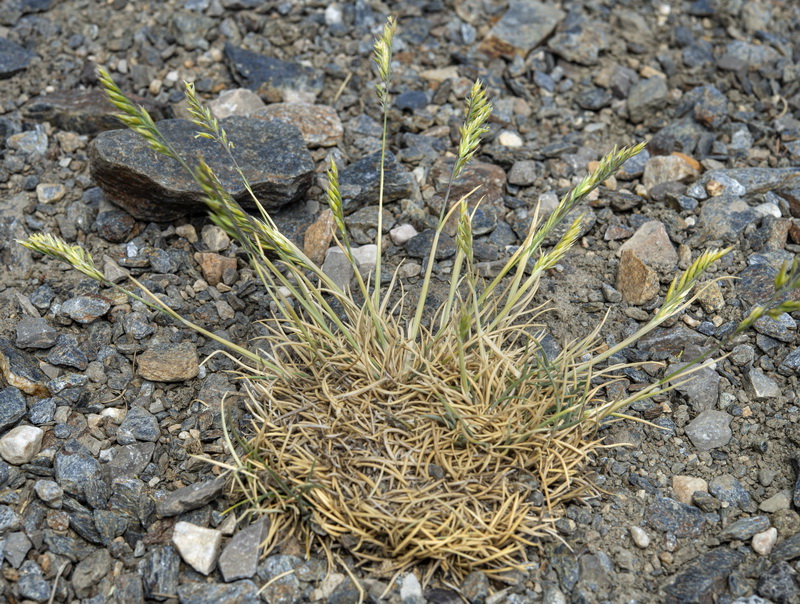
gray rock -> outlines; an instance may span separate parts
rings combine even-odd
[[[724,446],[731,440],[732,436],[730,425],[733,418],[725,412],[714,410],[706,410],[701,413],[685,427],[686,434],[697,449],[701,451],[705,451]]]
[[[699,223],[708,235],[727,240],[735,240],[739,238],[747,225],[756,221],[761,218],[759,212],[750,206],[742,199],[727,192],[719,196],[713,197],[702,203]]]
[[[434,229],[426,229],[407,241],[404,246],[408,255],[417,258],[426,258],[430,255],[431,249],[435,234]],[[435,255],[435,260],[441,260],[452,257],[456,251],[454,239],[443,232],[439,238]]]
[[[536,0],[512,0],[509,4],[508,9],[501,19],[493,26],[486,38],[484,45],[496,53],[510,57],[516,54],[524,57],[534,48],[542,43],[553,31],[557,25],[564,17],[565,13],[556,7]]]
[[[741,69],[757,69],[763,65],[777,59],[779,55],[774,49],[767,45],[763,44],[754,44],[739,40],[727,43],[724,53],[719,59],[718,64],[721,68],[733,71],[737,71]]]
[[[262,598],[271,604],[290,604],[300,599],[301,589],[300,582],[294,574],[294,569],[301,566],[304,562],[299,557],[287,555],[273,555],[266,558],[258,568],[257,572],[260,580],[269,584],[262,592]],[[285,575],[278,579],[278,575]],[[344,581],[345,585],[350,581]]]
[[[800,597],[800,590],[797,584],[795,571],[786,561],[780,561],[773,565],[764,573],[760,576],[757,585],[757,592],[762,596],[777,603],[784,604],[788,604],[792,602],[797,602]]]
[[[44,318],[24,316],[17,324],[16,329],[16,346],[20,348],[29,348],[46,349],[51,347],[55,344],[58,333]]]
[[[6,505],[0,505],[0,534],[10,531],[18,530],[20,526],[20,519],[16,512],[10,507]]]
[[[550,562],[558,576],[561,587],[565,592],[570,592],[579,581],[581,569],[577,558],[571,550],[567,549],[563,544],[556,547],[554,551],[550,556]]]
[[[629,116],[630,120],[634,123],[640,123],[660,110],[666,104],[668,91],[667,85],[663,78],[657,77],[653,77],[640,81],[633,85],[629,92],[627,101]]]
[[[698,183],[705,187],[709,181],[714,180],[722,182],[726,179],[733,179],[745,189],[740,195],[749,197],[756,194],[763,193],[777,189],[795,182],[800,171],[800,167],[784,168],[752,168],[740,168],[712,170],[703,174]]]
[[[230,582],[240,579],[249,579],[255,575],[258,564],[261,544],[265,540],[268,519],[255,522],[236,533],[221,553],[218,562],[218,567],[225,581]]]
[[[6,339],[0,337],[0,374],[8,385],[32,396],[49,396],[50,392],[46,386],[47,376],[39,369],[38,362],[28,354],[18,350]],[[10,388],[0,391],[0,397],[7,396],[14,396]],[[0,409],[4,408],[5,404],[0,404]]]
[[[380,161],[380,152],[375,152],[349,165],[340,171],[339,176],[340,190],[342,197],[344,211],[347,215],[366,205],[378,204]],[[387,151],[385,158],[384,203],[410,197],[414,191],[414,180],[412,174],[406,171],[396,160],[393,154]]]
[[[6,538],[3,554],[12,567],[16,569],[20,568],[32,546],[32,543],[25,533],[21,532],[13,532],[7,535]]]
[[[702,137],[707,134],[707,131],[691,117],[686,117],[671,123],[664,127],[655,134],[648,146],[654,154],[667,154],[677,151],[693,155]]]
[[[45,530],[44,541],[49,551],[57,555],[65,557],[73,562],[77,562],[91,555],[97,549],[93,546],[88,544],[82,540],[69,537],[57,534],[50,530]]]
[[[116,448],[113,459],[105,466],[112,481],[116,478],[126,476],[132,477],[141,474],[150,462],[155,448],[155,442],[141,442],[118,447]]]
[[[724,474],[714,477],[709,483],[709,492],[715,497],[721,501],[730,505],[746,510],[750,509],[753,505],[749,494],[740,482],[733,476],[729,474]]]
[[[760,333],[783,342],[793,342],[797,333],[797,322],[787,313],[783,313],[775,319],[765,316],[758,319],[754,324],[754,329]]]
[[[8,387],[0,391],[0,431],[4,431],[9,428],[14,426],[25,416],[27,409],[24,396],[20,390],[14,387]]]
[[[747,390],[756,401],[763,401],[780,396],[781,390],[778,384],[772,379],[764,374],[760,369],[752,368],[745,376],[745,386]]]
[[[261,602],[258,587],[251,581],[244,580],[229,584],[203,583],[185,583],[179,586],[177,593],[180,604],[257,604]]]
[[[483,604],[490,593],[490,585],[486,574],[480,571],[474,571],[469,573],[462,583],[461,590],[464,596],[471,604]]]
[[[664,590],[668,596],[668,602],[682,603],[703,602],[713,602],[719,596],[727,591],[727,580],[731,573],[744,562],[745,556],[740,552],[722,548],[718,548],[699,556],[684,566],[678,574],[665,586]]]
[[[702,533],[705,523],[705,516],[698,508],[664,497],[656,496],[655,501],[646,508],[645,516],[652,527],[664,533],[668,532],[673,533],[677,538],[695,537]]]
[[[117,442],[123,445],[128,445],[137,441],[156,442],[159,438],[161,434],[159,424],[157,418],[143,407],[134,406],[128,412],[117,431]]]
[[[739,519],[728,526],[719,534],[718,538],[723,541],[738,540],[747,540],[757,533],[767,530],[770,526],[769,518],[765,516],[755,516],[753,517]]]
[[[592,21],[580,19],[573,23],[569,23],[570,19],[568,19],[548,42],[548,47],[555,53],[568,61],[585,65],[593,65],[598,62],[600,53],[608,47],[608,33],[609,27],[607,23],[600,21]]]
[[[323,272],[342,290],[346,290],[355,274],[352,264],[344,252],[338,248],[330,248],[327,252],[322,267]]]
[[[771,553],[771,558],[775,560],[793,560],[800,557],[800,531],[775,546]]]
[[[157,508],[159,514],[166,517],[173,516],[202,507],[208,503],[221,495],[224,488],[225,480],[222,477],[199,483],[193,484],[171,492],[167,496],[164,500],[158,503]]]
[[[115,538],[123,534],[129,526],[129,522],[126,517],[113,511],[95,509],[93,513],[93,518],[97,533],[102,543],[107,547],[110,545]]]
[[[180,557],[172,546],[156,546],[148,552],[144,558],[139,562],[138,569],[143,584],[145,597],[164,601],[166,595],[177,593],[180,567]]]
[[[793,374],[800,373],[800,347],[798,347],[785,356],[778,368],[778,372],[782,375],[788,376]]]
[[[26,69],[31,62],[37,55],[17,44],[3,37],[0,37],[0,79],[7,79],[20,72]]]
[[[224,53],[234,79],[238,84],[256,92],[270,102],[287,101],[300,101],[312,103],[322,90],[324,77],[322,73],[299,63],[283,61],[274,57],[263,55],[225,43]],[[229,140],[238,141],[236,137],[229,136]]]
[[[63,334],[58,336],[56,344],[49,352],[46,358],[47,362],[55,366],[73,368],[83,372],[88,366],[88,357],[78,348],[76,338],[72,335]]]
[[[108,299],[99,295],[82,295],[70,299],[64,302],[61,306],[61,313],[68,316],[74,321],[83,324],[88,324],[105,315],[110,309],[111,305]]]
[[[45,580],[41,569],[37,563],[31,560],[27,560],[21,566],[19,570],[19,578],[17,583],[17,587],[20,597],[38,602],[46,602],[50,596],[51,586],[49,582]]]
[[[671,381],[671,383],[678,383],[685,380],[687,381],[674,389],[686,397],[690,405],[695,412],[702,412],[711,409],[716,406],[719,396],[719,388],[720,376],[712,367],[705,367],[688,376],[678,377]],[[669,375],[685,366],[685,364],[669,364],[664,375]]]
[[[724,94],[716,87],[712,85],[702,85],[694,88],[683,96],[676,110],[676,115],[682,116],[690,111],[697,122],[711,128],[719,128],[728,117],[728,101]]]
[[[60,452],[56,454],[54,464],[56,481],[66,492],[79,497],[83,496],[86,481],[101,478],[102,470],[97,460],[85,453],[75,453],[71,454]]]
[[[97,550],[78,564],[73,571],[71,577],[71,582],[77,596],[84,598],[89,597],[92,591],[92,587],[96,584],[110,572],[112,559],[108,551],[102,548]]]
[[[141,137],[128,129],[101,133],[93,143],[90,153],[92,175],[103,190],[105,196],[137,219],[161,222],[171,220],[205,208],[203,192],[177,161],[153,153]],[[272,122],[237,116],[220,121],[235,146],[233,153],[258,198],[267,209],[275,209],[299,199],[311,185],[314,165],[298,128],[279,121]],[[187,120],[164,120],[157,124],[167,140],[176,147],[177,152],[190,160],[201,153],[226,189],[245,207],[252,208],[253,204],[235,168],[225,154],[219,152],[214,142],[206,139],[195,139],[196,126]]]
[[[60,509],[63,501],[64,490],[54,481],[50,480],[37,480],[34,484],[34,490],[39,498],[46,504],[53,509]]]
[[[139,603],[144,602],[144,591],[142,579],[139,573],[127,573],[119,575],[114,582],[114,594],[117,602],[122,602]]]
[[[99,213],[94,223],[94,227],[100,237],[112,243],[120,243],[124,242],[128,239],[136,225],[136,220],[129,214],[121,210],[112,210]]]
[[[53,398],[46,398],[37,402],[32,405],[28,414],[29,421],[34,425],[40,425],[47,424],[53,421],[57,405]],[[2,397],[1,392],[0,397]]]

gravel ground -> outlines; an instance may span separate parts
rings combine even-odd
[[[540,296],[555,308],[547,319],[552,346],[585,334],[608,312],[604,338],[618,341],[652,316],[675,273],[708,247],[732,245],[714,276],[729,276],[677,319],[624,354],[629,361],[665,361],[668,369],[725,336],[752,306],[768,298],[777,269],[800,250],[800,12],[796,2],[726,0],[539,3],[533,0],[286,1],[228,0],[133,2],[126,0],[4,0],[0,5],[0,429],[1,601],[68,602],[356,602],[360,592],[341,566],[328,575],[322,558],[303,559],[291,542],[259,560],[264,524],[239,525],[223,514],[226,502],[218,472],[192,455],[225,459],[218,401],[237,390],[228,358],[214,356],[216,344],[13,243],[35,231],[54,232],[90,251],[112,281],[135,274],[187,317],[242,344],[259,334],[250,318],[267,316],[270,301],[227,236],[204,219],[192,186],[117,127],[97,91],[93,64],[101,64],[158,119],[186,117],[181,80],[192,81],[230,129],[251,179],[281,227],[340,280],[351,276],[329,255],[330,226],[320,179],[331,156],[342,166],[342,187],[354,242],[368,245],[376,232],[374,153],[380,146],[380,112],[372,87],[371,48],[388,13],[400,17],[395,56],[386,224],[391,262],[406,258],[401,274],[413,294],[449,169],[444,152],[453,151],[465,96],[474,77],[484,78],[495,106],[490,135],[458,190],[482,184],[485,201],[477,217],[475,255],[490,276],[524,233],[537,200],[548,208],[612,146],[649,140],[649,149],[602,186],[587,204],[580,244],[542,283]],[[748,602],[800,602],[799,377],[798,313],[762,321],[727,347],[731,354],[692,382],[629,411],[656,426],[624,421],[602,432],[607,442],[631,445],[606,450],[588,466],[605,495],[570,505],[556,525],[565,543],[545,543],[530,569],[493,584],[479,571],[454,585],[444,577],[422,587],[413,572],[393,578],[352,570],[367,598],[404,602]],[[617,387],[632,390],[659,377],[664,367],[646,363]],[[446,284],[455,248],[446,240],[435,266],[438,279]],[[193,151],[200,147],[180,122],[171,122],[176,142]]]

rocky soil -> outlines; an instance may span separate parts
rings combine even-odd
[[[481,183],[484,202],[476,217],[475,256],[490,276],[522,239],[536,203],[551,207],[612,146],[649,140],[648,149],[602,186],[585,207],[581,243],[542,284],[541,299],[551,301],[548,347],[585,334],[609,312],[603,339],[616,342],[652,316],[675,273],[708,247],[732,246],[713,276],[737,277],[710,288],[692,309],[624,354],[628,361],[665,361],[630,369],[621,387],[633,391],[728,334],[752,306],[770,297],[775,272],[800,251],[800,8],[795,2],[726,0],[579,0],[554,4],[527,0],[282,1],[268,0],[4,0],[0,5],[0,506],[1,602],[70,602],[357,602],[360,597],[407,603],[800,602],[800,497],[799,314],[764,320],[726,347],[731,354],[676,390],[628,411],[654,425],[623,421],[603,431],[608,443],[631,443],[592,459],[589,469],[606,495],[571,505],[556,526],[565,543],[545,543],[530,569],[493,584],[479,571],[454,584],[445,576],[424,587],[412,572],[394,579],[340,566],[327,573],[323,557],[302,558],[302,548],[289,543],[262,559],[257,548],[267,526],[222,515],[227,503],[219,471],[194,456],[225,459],[219,404],[239,405],[231,361],[219,355],[202,362],[218,345],[14,243],[35,231],[53,232],[91,252],[111,281],[140,277],[174,309],[209,329],[244,345],[260,332],[252,319],[267,316],[270,303],[236,245],[203,217],[198,190],[128,132],[120,131],[97,90],[94,64],[101,64],[159,120],[187,117],[181,82],[191,80],[228,128],[246,172],[282,229],[343,282],[352,276],[330,247],[331,219],[325,208],[322,176],[332,156],[341,167],[342,192],[364,269],[374,261],[376,169],[381,130],[370,53],[387,14],[400,17],[394,69],[385,252],[412,293],[425,258],[469,86],[477,76],[486,81],[495,109],[486,143],[456,189],[464,192]],[[178,120],[167,127],[176,144],[229,170]],[[446,284],[455,247],[446,239],[436,259],[436,275]]]

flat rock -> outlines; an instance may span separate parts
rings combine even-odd
[[[695,180],[699,176],[699,172],[694,166],[679,155],[671,155],[651,157],[647,162],[644,169],[643,182],[646,189],[650,191],[657,185],[668,182],[683,182]]]
[[[705,523],[705,518],[703,514],[698,508],[684,504],[669,498],[656,496],[655,501],[646,508],[646,517],[652,527],[662,532],[672,532],[677,538],[696,537],[702,533]]]
[[[140,376],[151,381],[164,382],[178,382],[187,380],[196,376],[199,371],[199,363],[195,345],[190,342],[176,343],[155,343],[139,357],[137,371]]]
[[[59,129],[89,135],[94,135],[104,131],[121,129],[123,125],[115,116],[117,110],[107,99],[105,94],[100,89],[84,90],[66,90],[36,97],[27,102],[22,109],[23,115],[26,119],[42,122],[47,122]],[[153,119],[157,121],[171,117],[172,112],[169,106],[155,102],[151,99],[134,95],[128,95],[133,102],[144,107]]]
[[[46,349],[51,347],[55,344],[58,333],[44,318],[25,316],[16,324],[16,345],[21,348],[31,348]]]
[[[751,538],[756,534],[767,530],[770,526],[769,518],[765,516],[754,516],[752,517],[739,519],[729,525],[719,534],[718,538],[723,541],[740,540],[744,541]]]
[[[224,478],[218,478],[212,480],[194,484],[176,490],[169,493],[163,501],[158,502],[157,507],[158,513],[162,516],[168,517],[173,516],[202,507],[222,494],[225,482]]]
[[[649,221],[640,226],[628,240],[622,244],[617,252],[618,257],[626,250],[632,250],[641,261],[654,268],[668,271],[674,269],[678,261],[678,255],[671,241],[664,225],[659,221]]]
[[[673,604],[682,603],[686,604],[711,602],[727,591],[728,578],[733,571],[745,561],[745,555],[739,552],[725,548],[718,548],[699,556],[681,568],[680,572],[671,579],[664,588],[667,595],[666,603]]]
[[[747,225],[758,220],[762,217],[757,210],[749,206],[745,200],[731,194],[725,194],[712,197],[704,202],[701,207],[699,224],[708,235],[716,239],[737,240]]]
[[[600,21],[579,20],[575,23],[571,23],[569,18],[558,27],[557,32],[550,39],[547,45],[549,49],[566,60],[583,65],[594,65],[598,62],[600,54],[608,45],[609,27],[608,23]]]
[[[756,401],[763,401],[780,396],[781,390],[778,384],[771,378],[764,374],[762,370],[754,367],[749,370],[745,377],[745,386],[747,390]]]
[[[230,582],[240,579],[249,579],[255,575],[259,559],[261,545],[266,537],[267,521],[266,519],[254,523],[237,532],[223,550],[218,562],[220,571],[225,581]]]
[[[93,294],[76,296],[65,301],[61,306],[61,313],[67,316],[74,321],[83,324],[88,324],[93,322],[104,315],[110,310],[111,306],[109,299],[100,295]]]
[[[111,480],[123,476],[135,476],[143,472],[151,460],[155,447],[155,442],[141,442],[117,447],[113,459],[103,467],[108,471]]]
[[[157,418],[147,410],[142,407],[134,406],[128,412],[125,418],[118,428],[117,433],[117,441],[123,445],[128,445],[137,441],[156,442],[161,434]]]
[[[46,384],[48,380],[46,375],[41,371],[35,359],[29,355],[17,349],[6,339],[0,337],[0,373],[7,384],[12,387],[1,392],[8,392],[7,396],[12,396],[11,391],[17,389],[29,395],[44,397],[49,396],[50,392]]]
[[[270,102],[289,101],[300,101],[313,103],[322,90],[324,79],[324,74],[300,63],[283,61],[274,57],[263,55],[225,43],[224,54],[234,80],[239,84],[257,93]]]
[[[280,120],[293,125],[299,129],[307,145],[312,148],[337,146],[343,139],[344,129],[335,109],[329,106],[304,103],[273,103],[264,108],[253,113],[252,117],[266,121]]]
[[[98,461],[85,453],[60,453],[56,453],[54,465],[56,481],[66,492],[78,496],[83,496],[85,486],[88,481],[101,478],[102,470]]]
[[[732,432],[730,426],[733,417],[723,411],[712,410],[710,409],[702,412],[685,427],[686,434],[697,449],[701,451],[706,451],[726,445],[732,439]]]
[[[796,167],[788,168],[767,168],[752,167],[748,168],[737,168],[712,170],[703,174],[698,183],[705,187],[709,181],[715,180],[723,183],[727,179],[734,180],[743,187],[742,196],[749,196],[796,184],[800,175],[800,168]]]
[[[800,597],[800,589],[795,578],[796,572],[786,561],[778,561],[759,577],[757,585],[757,590],[760,595],[774,602],[783,603],[797,602]]]
[[[525,58],[530,51],[542,43],[552,32],[565,15],[563,11],[554,6],[533,0],[512,0],[505,14],[492,28],[487,35],[482,45],[484,50],[493,54],[505,56],[510,58],[516,55]]]
[[[730,474],[723,474],[713,478],[709,483],[709,492],[715,497],[721,501],[740,508],[746,510],[752,507],[751,497],[740,481]]]
[[[0,37],[0,79],[7,79],[26,69],[33,59],[37,57],[36,54],[27,50],[21,46],[3,37]]]
[[[13,386],[0,390],[0,431],[3,431],[13,426],[24,417],[27,412],[26,402],[21,390]]]
[[[639,81],[630,88],[627,101],[628,111],[630,120],[634,123],[640,123],[663,108],[667,101],[668,90],[667,85],[664,79],[660,77],[653,77]]]
[[[165,222],[205,208],[203,191],[178,162],[153,152],[142,137],[127,129],[101,133],[92,144],[90,154],[92,176],[102,189],[105,196],[137,219]],[[235,115],[220,122],[235,146],[232,152],[260,201],[267,210],[278,208],[299,199],[311,185],[314,165],[300,131],[292,125],[279,121],[269,122]],[[164,120],[157,124],[165,138],[190,162],[199,152],[209,164],[225,189],[246,208],[255,207],[234,166],[214,141],[194,138],[198,127],[186,120]]]
[[[641,305],[652,299],[659,291],[659,280],[658,273],[642,261],[634,250],[629,249],[622,252],[619,265],[616,286],[625,301],[630,304]]]
[[[344,211],[348,215],[366,205],[373,205],[378,203],[380,162],[380,152],[376,152],[343,168],[339,173],[339,182]],[[396,160],[393,154],[387,151],[385,157],[384,204],[411,196],[414,190],[414,182],[412,174],[404,169]]]
[[[262,601],[259,597],[259,589],[253,581],[243,580],[231,584],[201,583],[192,582],[179,585],[177,592],[180,604],[258,604]]]

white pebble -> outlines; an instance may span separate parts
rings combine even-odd
[[[390,230],[390,236],[394,244],[399,246],[402,245],[418,234],[417,230],[410,224],[404,224]]]
[[[523,141],[521,137],[516,133],[508,131],[502,131],[498,136],[498,143],[503,146],[516,148],[523,146]]]
[[[764,556],[768,556],[771,552],[776,542],[778,533],[776,528],[772,527],[765,531],[755,534],[752,539],[751,545],[753,550],[760,555]]]
[[[650,538],[644,530],[637,526],[630,526],[629,529],[632,539],[637,547],[644,549],[650,545]]]
[[[41,449],[44,432],[39,427],[24,425],[12,429],[4,436],[0,440],[0,456],[9,463],[15,465],[28,464]]]
[[[219,553],[222,537],[221,531],[201,527],[187,522],[182,521],[175,524],[172,540],[184,561],[201,574],[208,575],[215,567]]]

